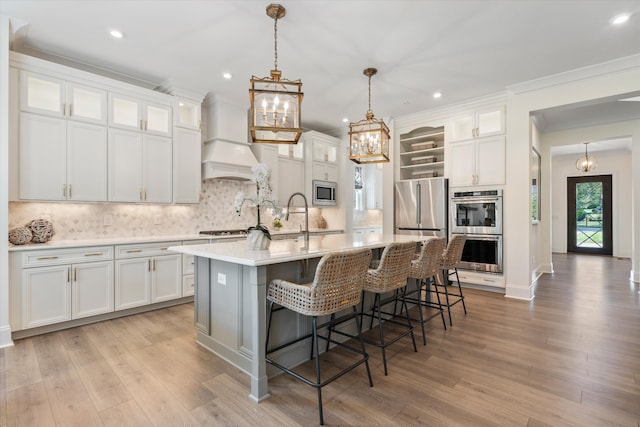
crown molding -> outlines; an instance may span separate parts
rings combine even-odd
[[[640,68],[640,54],[633,55],[621,58],[556,74],[507,86],[507,91],[511,94],[515,95],[547,88],[596,77],[608,74],[617,73],[636,68]]]

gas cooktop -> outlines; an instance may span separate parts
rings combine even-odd
[[[245,229],[233,229],[231,230],[208,230],[200,231],[200,233],[198,233],[202,235],[221,236],[243,236],[247,234],[247,230]]]

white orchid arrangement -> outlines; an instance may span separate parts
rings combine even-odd
[[[240,190],[236,195],[234,201],[234,209],[240,216],[242,207],[246,201],[251,206],[257,207],[257,222],[256,226],[249,227],[247,231],[255,230],[259,230],[266,234],[268,239],[271,239],[270,231],[265,226],[261,225],[261,207],[266,207],[266,205],[271,205],[274,214],[277,218],[281,215],[282,209],[277,202],[272,196],[272,191],[270,183],[271,171],[267,165],[263,163],[259,163],[252,167],[252,171],[253,177],[256,181],[257,191],[255,195],[246,195]]]

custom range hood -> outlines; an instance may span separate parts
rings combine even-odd
[[[213,96],[207,96],[203,103],[203,114],[205,126],[204,133],[205,133],[202,163],[202,179],[226,179],[248,181],[253,180],[251,167],[258,163],[250,148],[248,141],[248,135],[247,112],[246,107],[241,107],[228,103]]]

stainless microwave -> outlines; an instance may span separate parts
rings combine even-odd
[[[313,193],[312,206],[336,206],[337,183],[328,181],[316,180],[312,180]]]

